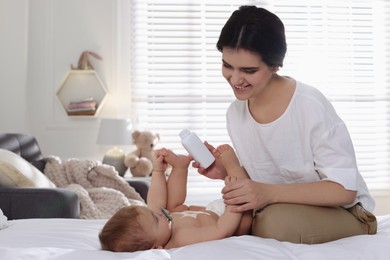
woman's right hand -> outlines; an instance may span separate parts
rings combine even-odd
[[[211,179],[219,179],[224,180],[227,175],[227,174],[226,170],[222,164],[219,160],[215,160],[207,169],[201,167],[199,162],[194,161],[192,164],[193,167],[198,169],[198,173],[207,177]],[[216,148],[206,142],[204,142],[204,143],[210,152],[212,152]]]

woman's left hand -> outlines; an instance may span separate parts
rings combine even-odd
[[[248,179],[240,180],[234,182],[226,183],[226,186],[222,189],[223,197],[224,201],[226,205],[235,205],[230,209],[234,212],[242,212],[255,209],[262,208],[266,206],[271,203],[272,199],[272,192],[270,185],[258,182]]]

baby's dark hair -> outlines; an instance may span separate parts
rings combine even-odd
[[[287,45],[285,35],[285,29],[282,21],[274,14],[266,9],[253,6],[241,6],[238,10],[234,11],[222,29],[219,39],[216,45],[218,50],[222,52],[224,47],[235,48],[240,48],[258,53],[262,58],[263,62],[269,66],[273,66],[277,65],[282,67],[284,58],[287,51]]]
[[[107,222],[99,234],[99,238],[101,246],[103,250],[107,250],[115,252],[131,252],[150,249],[153,247],[153,243],[145,233],[141,224],[140,223],[140,214],[138,209],[144,206],[127,206],[117,211]]]

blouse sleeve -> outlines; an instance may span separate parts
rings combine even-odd
[[[349,133],[344,123],[340,121],[326,132],[314,143],[313,148],[315,167],[321,179],[335,182],[340,184],[349,190],[358,190],[358,181],[359,173],[356,161],[355,153]]]

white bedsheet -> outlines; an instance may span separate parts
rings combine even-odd
[[[196,244],[175,249],[165,250],[153,250],[131,253],[116,253],[99,250],[98,233],[106,220],[58,219],[33,219],[8,221],[8,227],[0,230],[0,259],[4,260],[29,259],[62,259],[79,260],[92,259],[96,260],[105,259],[143,259],[147,260],[160,259],[183,259],[187,260],[198,259],[204,260],[211,259],[254,259],[313,260],[330,259],[351,260],[361,259],[390,260],[390,215],[379,217],[378,234],[370,236],[359,236],[342,239],[328,243],[317,245],[302,245],[276,241],[271,239],[265,239],[249,236],[236,237]]]

